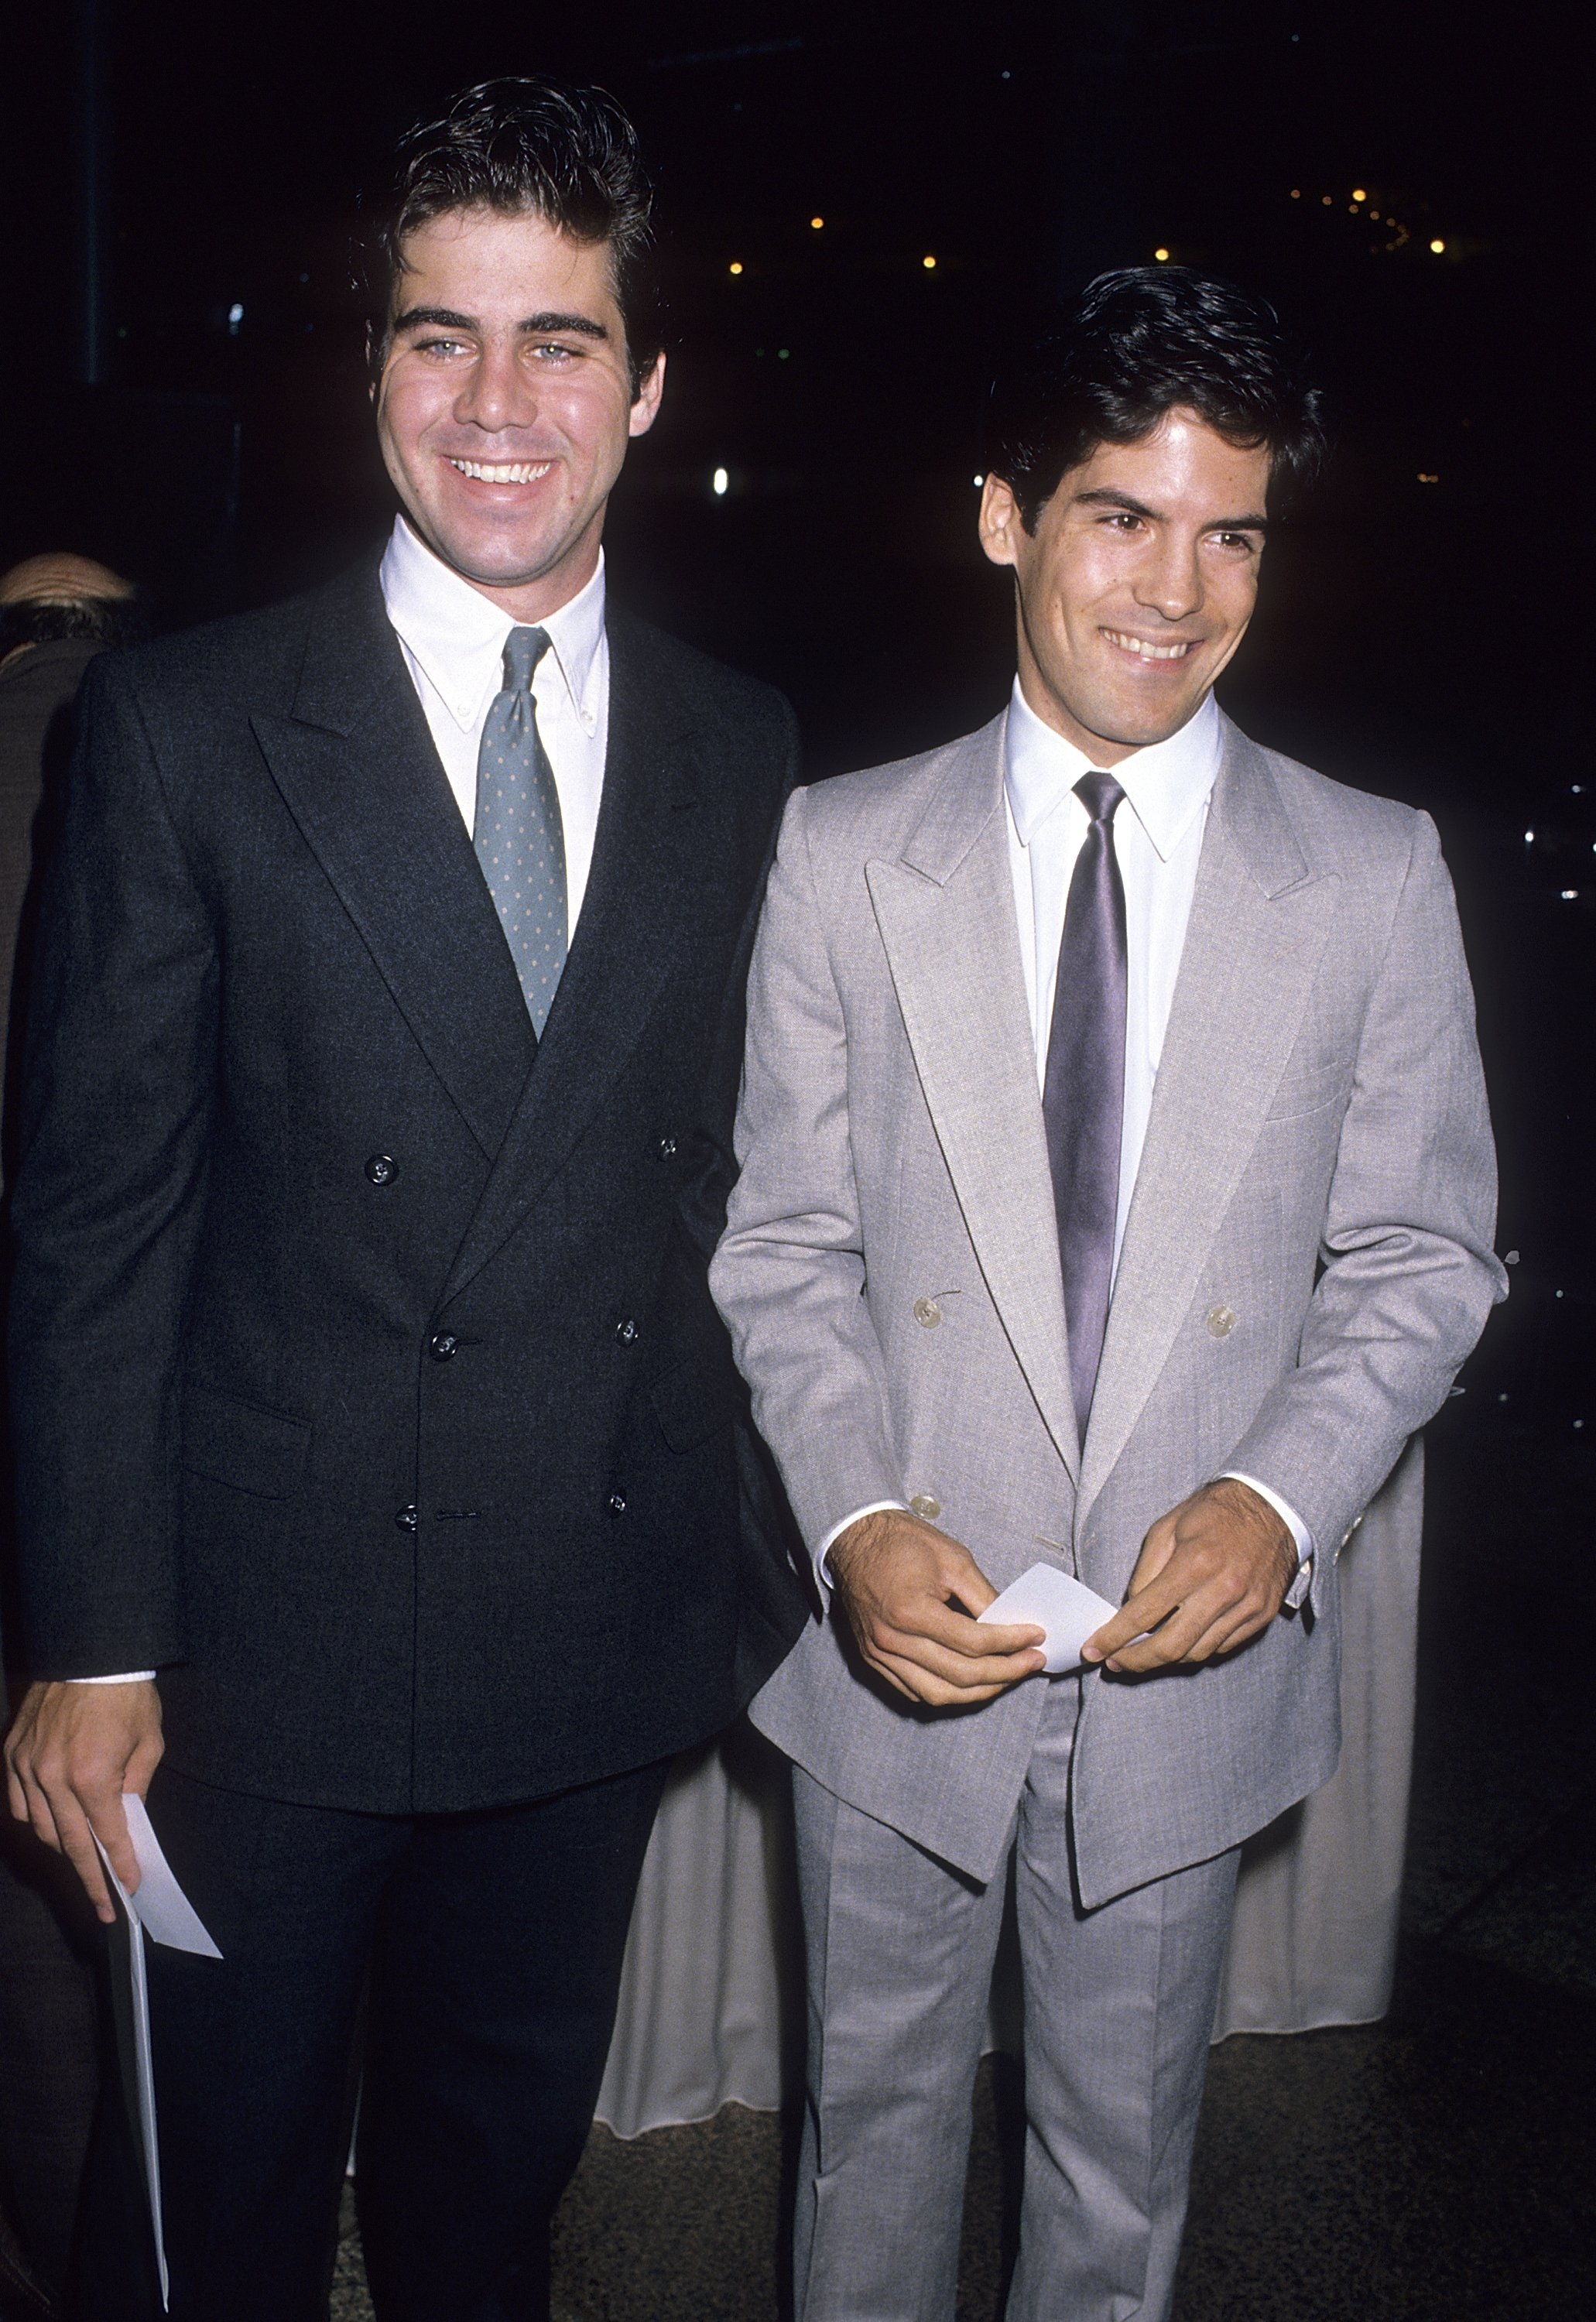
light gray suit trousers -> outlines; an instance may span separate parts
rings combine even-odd
[[[1015,1888],[1026,2000],[1024,2049],[1027,2124],[1019,2259],[1007,2305],[1008,2322],[1118,2322],[1166,2315],[1178,2262],[1190,2166],[1238,1860],[1235,1849],[1083,1913],[1069,1879],[1068,1775],[1080,1701],[1077,1679],[1052,1682],[1016,1815]],[[953,2309],[972,2095],[1007,1880],[974,1881],[832,1795],[798,1767],[793,1778],[809,2000],[807,2089],[795,2224],[795,2322],[947,2322]]]

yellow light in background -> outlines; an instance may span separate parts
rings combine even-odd
[[[935,270],[937,259],[933,255],[927,254],[922,260],[923,268],[928,270]]]
[[[1333,205],[1333,197],[1327,194],[1320,198],[1322,206],[1329,206]]]
[[[729,273],[734,277],[741,276],[743,271],[743,267],[741,261],[733,261],[729,266]]]
[[[809,222],[811,228],[817,231],[824,227],[825,220],[822,215],[813,215]]]
[[[1300,188],[1292,188],[1290,192],[1290,198],[1296,200],[1300,198]]]
[[[1170,252],[1167,247],[1160,246],[1154,251],[1155,260],[1159,262],[1165,262],[1169,260]]]
[[[1371,209],[1371,218],[1377,223],[1380,220],[1381,213],[1376,209]]]
[[[712,491],[716,497],[725,496],[728,490],[729,478],[727,470],[724,467],[718,467],[713,471],[712,481]]]
[[[1444,239],[1437,237],[1430,240],[1429,248],[1433,254],[1443,254],[1446,246]]]
[[[1368,198],[1365,189],[1357,188],[1353,190],[1352,197],[1354,202],[1361,204]]]

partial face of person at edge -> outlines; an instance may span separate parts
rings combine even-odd
[[[384,462],[411,526],[442,559],[519,620],[539,620],[577,593],[597,565],[606,504],[631,439],[651,427],[661,399],[664,364],[661,357],[635,396],[608,243],[581,243],[537,215],[470,209],[445,213],[405,237],[381,373],[373,391]]]
[[[1192,716],[1239,646],[1254,608],[1263,547],[1270,459],[1266,447],[1236,448],[1190,410],[1172,409],[1146,436],[1127,444],[1102,443],[1062,478],[1027,534],[1009,485],[995,476],[987,479],[980,519],[983,548],[993,562],[1013,566],[1017,580],[1020,681],[1028,705],[1104,769],[1179,730]]]

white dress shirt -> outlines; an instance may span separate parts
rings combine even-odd
[[[504,684],[503,656],[507,634],[517,625],[543,627],[551,641],[534,674],[533,689],[539,734],[553,773],[563,825],[568,900],[568,943],[574,936],[589,875],[602,792],[607,737],[610,664],[605,623],[605,575],[602,551],[595,574],[575,597],[537,624],[518,624],[436,556],[399,516],[378,572],[385,605],[468,833],[474,827],[479,747],[488,708]],[[155,1670],[78,1679],[91,1685],[152,1679]]]
[[[1136,751],[1111,770],[1126,794],[1111,827],[1125,898],[1127,961],[1126,1043],[1120,1182],[1115,1238],[1116,1268],[1144,1147],[1195,887],[1208,811],[1223,751],[1219,714],[1211,692],[1184,727],[1167,738]],[[1090,819],[1073,786],[1094,763],[1031,710],[1016,679],[1005,726],[1007,823],[1017,927],[1040,1090],[1044,1083],[1057,971],[1071,879]],[[1259,1493],[1289,1526],[1298,1549],[1300,1568],[1286,1601],[1298,1604],[1309,1583],[1312,1537],[1290,1505],[1259,1479],[1227,1471]],[[844,1529],[862,1516],[900,1503],[878,1503],[853,1512],[831,1530],[816,1552],[816,1571],[827,1582],[826,1551]]]
[[[573,938],[588,878],[603,787],[608,723],[609,660],[605,622],[604,556],[586,586],[558,610],[536,623],[518,623],[437,557],[400,517],[397,518],[379,575],[385,604],[468,833],[474,827],[478,754],[488,708],[504,684],[504,644],[513,626],[534,626],[543,629],[551,643],[534,672],[532,689],[540,738],[552,768],[560,803],[565,846],[569,940]]]

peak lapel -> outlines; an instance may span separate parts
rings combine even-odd
[[[1210,813],[1149,1124],[1125,1235],[1083,1458],[1080,1512],[1083,1517],[1126,1446],[1187,1314],[1208,1253],[1254,1146],[1299,1028],[1328,931],[1338,882],[1333,874],[1313,878],[1282,806],[1266,755],[1227,721],[1225,754]]]
[[[1078,1467],[1077,1431],[1071,1394],[1056,1227],[1032,1038],[1017,930],[1003,796],[1003,719],[950,751],[944,778],[900,860],[868,863],[866,877],[902,1016],[930,1113],[988,1288],[1049,1432],[1072,1475]]]
[[[315,608],[292,714],[255,717],[252,727],[278,789],[432,1065],[487,1156],[497,1154],[536,1054],[536,1044],[502,931],[372,574],[352,575],[326,590]]]
[[[689,709],[642,631],[623,615],[609,618],[610,696],[606,762],[592,868],[575,937],[539,1048],[537,1070],[527,1079],[484,1196],[456,1257],[445,1295],[455,1296],[511,1235],[571,1149],[639,1041],[681,946],[693,943],[706,869]]]

